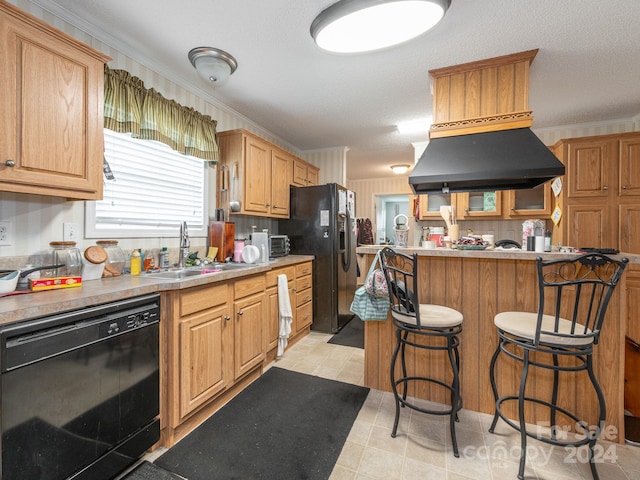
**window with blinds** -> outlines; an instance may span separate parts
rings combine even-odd
[[[90,238],[106,237],[110,238],[176,236],[181,222],[187,221],[191,236],[206,236],[207,208],[207,162],[200,159],[183,155],[158,142],[131,138],[129,134],[116,133],[105,128],[105,158],[114,177],[111,181],[105,177],[103,200],[86,203],[86,236]]]

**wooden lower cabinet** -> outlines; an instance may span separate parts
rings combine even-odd
[[[279,336],[280,325],[278,283],[278,276],[282,274],[286,275],[287,279],[290,301],[293,301],[295,292],[295,266],[289,266],[270,271],[266,273],[267,287],[266,293],[267,299],[267,313],[265,335],[265,348],[267,352],[277,349]],[[293,319],[292,324],[295,323],[295,309],[292,308]]]
[[[278,345],[280,316],[279,311],[279,300],[277,284],[278,275],[283,274],[287,276],[289,294],[292,311],[292,324],[288,344],[290,345],[309,331],[313,320],[312,299],[312,261],[272,270],[266,274],[267,284],[266,297],[268,317],[266,324],[265,342],[268,358],[275,358]]]
[[[301,278],[304,293],[310,290],[311,262],[304,262],[299,270],[295,264],[271,270],[267,272],[205,285],[162,292],[162,311],[161,416],[162,439],[159,444],[168,448],[195,428],[262,374],[264,365],[275,358],[278,344],[279,320],[277,278],[278,274],[287,274],[294,318],[289,345],[308,333],[312,312],[302,309],[304,320],[300,330],[296,332],[296,317],[302,310],[296,307],[296,282]],[[310,297],[305,305],[312,305]]]
[[[163,406],[162,410],[163,426],[172,431],[179,426],[192,414],[218,394],[226,389],[233,381],[233,358],[229,353],[233,338],[233,326],[230,322],[229,286],[225,283],[191,288],[180,291],[165,292],[162,300],[166,363],[167,367],[163,372]]]
[[[263,317],[265,310],[265,293],[266,283],[264,275],[255,275],[235,281],[234,288],[234,379],[238,379],[262,363],[265,358],[265,352],[263,346]]]
[[[232,329],[228,326],[229,316],[229,310],[226,303],[217,308],[198,313],[181,321],[179,330],[180,338],[180,419],[185,417],[212,397],[226,388],[231,380],[228,368],[231,362],[224,355]]]
[[[296,265],[296,272],[295,319],[295,332],[300,332],[310,327],[312,323],[313,319],[312,287],[313,283],[312,278],[312,262],[307,262]]]

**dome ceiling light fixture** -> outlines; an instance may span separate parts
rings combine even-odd
[[[401,164],[397,165],[394,165],[390,167],[392,169],[393,173],[399,175],[407,173],[410,167],[410,165],[406,164]]]
[[[381,49],[402,43],[419,36],[433,27],[442,19],[452,0],[340,0],[324,10],[316,17],[311,26],[310,33],[317,45],[324,50],[337,53],[359,53]]]
[[[207,81],[217,85],[223,83],[237,68],[237,61],[232,55],[222,50],[211,47],[198,47],[189,51],[188,58],[201,77]]]

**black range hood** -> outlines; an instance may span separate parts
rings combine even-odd
[[[409,176],[409,183],[414,193],[419,194],[524,189],[535,187],[565,173],[565,167],[528,127],[507,130],[452,136],[432,139]]]

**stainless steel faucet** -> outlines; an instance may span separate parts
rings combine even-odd
[[[190,241],[188,232],[187,221],[183,221],[180,227],[180,243],[178,263],[178,268],[185,268],[186,264],[186,259],[188,258],[189,254]]]

